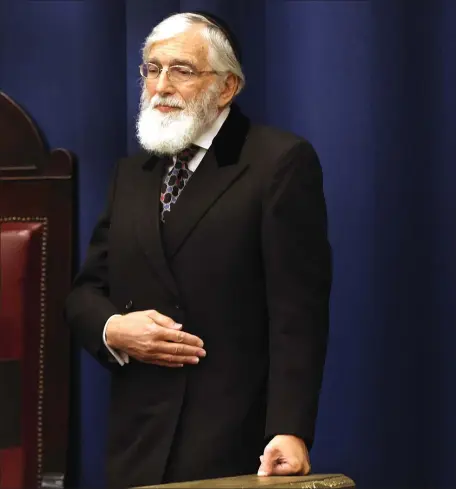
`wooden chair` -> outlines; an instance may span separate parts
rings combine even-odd
[[[25,112],[5,94],[0,92],[0,489],[13,489],[39,487],[62,486],[66,465],[69,385],[69,334],[63,320],[63,304],[71,284],[72,262],[73,195],[73,157],[68,151],[60,149],[48,151],[36,126]]]

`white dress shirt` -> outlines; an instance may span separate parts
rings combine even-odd
[[[200,148],[193,158],[188,162],[188,167],[191,172],[195,172],[211,145],[215,137],[228,117],[230,110],[227,106],[219,115],[213,124],[201,135],[192,143]],[[129,363],[129,357],[125,352],[117,351],[108,346],[106,339],[106,329],[110,320],[115,317],[121,316],[119,313],[110,317],[106,322],[103,332],[103,342],[112,355],[115,360],[122,366],[126,363]],[[176,157],[172,158],[175,162]]]

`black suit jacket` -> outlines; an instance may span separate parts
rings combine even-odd
[[[113,371],[108,462],[109,487],[122,487],[256,472],[265,443],[276,434],[295,434],[312,444],[327,341],[331,269],[321,168],[311,144],[292,134],[267,127],[251,125],[235,106],[162,227],[159,220],[160,186],[166,160],[144,153],[118,162],[106,210],[95,227],[88,254],[67,301],[66,319],[88,351]],[[174,370],[134,361],[123,367],[108,362],[108,355],[101,338],[105,321],[113,314],[154,308],[183,324],[184,330],[203,338],[208,356],[197,365]]]

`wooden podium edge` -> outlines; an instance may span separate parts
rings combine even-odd
[[[170,489],[195,488],[232,489],[237,488],[241,489],[258,488],[277,489],[281,488],[292,489],[352,489],[356,487],[355,482],[351,479],[343,474],[313,474],[308,476],[284,476],[262,477],[253,475],[194,481],[137,487],[130,489]]]

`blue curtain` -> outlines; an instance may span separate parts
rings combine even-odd
[[[456,487],[456,393],[456,361],[453,353],[456,342],[456,173],[456,4],[455,0],[395,1],[177,0],[84,0],[76,1],[2,0],[0,4],[0,87],[23,105],[35,118],[53,145],[71,148],[79,157],[79,245],[83,257],[93,224],[102,207],[110,171],[117,158],[135,151],[134,122],[139,99],[138,69],[141,44],[153,25],[170,13],[203,8],[228,20],[243,44],[247,87],[238,101],[253,120],[291,130],[310,139],[319,154],[323,166],[335,267],[331,311],[331,335],[317,430],[317,440],[312,454],[314,471],[347,473],[363,488]],[[105,445],[108,375],[83,353],[76,377],[79,383],[72,441],[72,482],[82,487],[103,487],[103,453]]]

